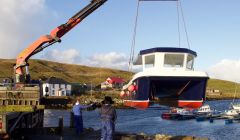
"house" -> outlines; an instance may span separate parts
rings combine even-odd
[[[48,78],[45,82],[43,82],[42,86],[43,92],[43,96],[70,96],[71,94],[71,84],[62,79],[54,77],[52,77]]]
[[[125,81],[121,78],[113,77],[108,77],[105,82],[102,82],[101,85],[101,89],[114,88],[122,88],[124,84]]]
[[[220,90],[216,89],[208,89],[206,91],[208,96],[209,95],[219,95],[217,96],[222,95],[222,92]]]

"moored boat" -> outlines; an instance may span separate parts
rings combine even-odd
[[[238,110],[234,109],[230,109],[228,110],[224,110],[226,111],[222,113],[222,117],[224,118],[227,118],[231,119],[240,117],[240,112]]]
[[[171,106],[178,107],[199,108],[202,104],[205,98],[206,84],[209,77],[205,72],[195,71],[193,66],[197,53],[189,49],[183,48],[160,47],[140,51],[137,59],[134,64],[137,65],[142,65],[143,71],[136,73],[133,77],[128,84],[123,87],[123,91],[124,101],[125,105],[138,108],[147,108],[150,104],[152,102],[158,103],[162,105],[166,105]]]
[[[202,106],[198,109],[196,111],[197,114],[201,114],[212,113],[213,111],[210,107],[210,106],[206,104]]]
[[[232,104],[232,108],[236,110],[240,111],[240,104]]]
[[[211,109],[211,107],[207,104],[205,104],[198,109],[194,111],[195,117],[197,122],[198,121],[203,121],[207,119],[212,119],[218,117],[220,117],[220,113],[222,113],[216,110]]]
[[[169,110],[169,112],[163,112],[161,116],[162,118],[162,119],[177,120],[185,120],[194,118],[194,114],[193,114],[192,110],[191,110],[184,108],[171,108],[173,109]]]

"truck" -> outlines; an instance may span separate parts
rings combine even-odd
[[[17,56],[16,61],[14,68],[14,72],[15,76],[11,79],[5,79],[3,83],[0,86],[0,139],[9,139],[12,135],[15,130],[19,128],[30,128],[43,127],[44,109],[44,105],[41,105],[40,99],[42,98],[41,90],[42,92],[41,84],[32,84],[30,74],[28,67],[29,67],[28,61],[30,57],[57,42],[61,42],[61,37],[63,36],[77,25],[84,19],[93,12],[105,3],[108,0],[91,0],[91,2],[78,12],[65,23],[52,30],[49,35],[44,35],[39,38],[31,44]]]

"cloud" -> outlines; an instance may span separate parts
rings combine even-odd
[[[103,67],[113,68],[122,69],[126,70],[128,67],[128,59],[126,55],[122,53],[113,52],[109,52],[109,53],[100,54],[96,54],[90,57],[88,57],[87,61],[86,61],[88,65],[92,66]]]
[[[128,68],[128,59],[126,55],[122,53],[113,52],[98,54],[94,54],[83,59],[79,52],[77,50],[73,49],[70,49],[61,51],[57,50],[52,50],[44,52],[41,58],[44,59],[57,62],[63,63],[78,64],[90,66],[99,67],[104,67],[118,69],[127,70]]]
[[[240,82],[240,60],[235,60],[225,59],[223,60],[222,60],[218,63],[208,69],[207,71],[211,78],[221,79],[235,82]]]
[[[61,51],[54,49],[55,50],[48,51],[42,54],[41,58],[57,62],[64,63],[75,64],[79,63],[81,59],[80,54],[77,50],[73,49],[69,49],[67,50]]]
[[[16,58],[17,54],[25,48],[32,42],[42,34],[39,33],[42,33],[47,27],[41,26],[44,25],[49,25],[47,20],[50,15],[54,13],[50,11],[46,8],[45,0],[1,0],[0,3],[0,38],[0,58]]]

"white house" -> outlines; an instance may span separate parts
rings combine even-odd
[[[50,77],[46,82],[43,82],[42,86],[43,92],[43,96],[70,96],[71,94],[71,84],[62,79],[54,77]]]

